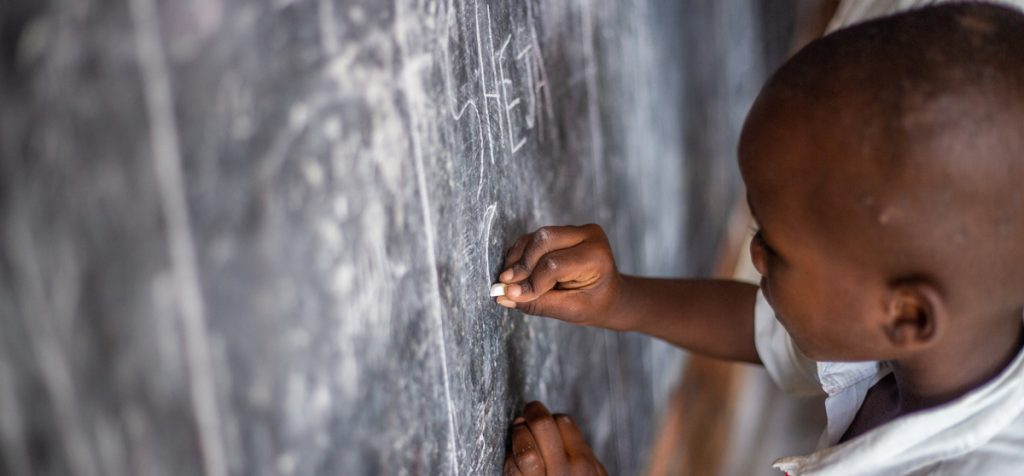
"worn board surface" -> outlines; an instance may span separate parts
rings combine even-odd
[[[0,13],[0,474],[32,474],[492,474],[500,471],[509,419],[531,398],[575,416],[612,474],[639,473],[680,355],[646,338],[573,327],[500,309],[486,296],[504,249],[517,236],[544,224],[599,222],[611,236],[622,271],[666,275],[706,272],[727,210],[739,189],[733,150],[740,121],[763,76],[760,9],[753,2],[565,0],[421,1],[158,0],[66,1],[7,0]]]

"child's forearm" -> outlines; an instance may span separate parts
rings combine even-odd
[[[630,323],[630,330],[647,334],[694,352],[722,359],[760,363],[754,343],[754,311],[757,287],[751,284],[725,280],[665,279],[625,276],[620,303],[617,307],[618,321]]]

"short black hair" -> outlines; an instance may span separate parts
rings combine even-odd
[[[767,83],[766,90],[790,96],[804,97],[817,103],[854,86],[866,107],[879,108],[880,117],[901,118],[907,110],[926,102],[962,94],[975,98],[988,98],[1001,107],[1013,105],[1019,107],[1024,90],[1024,14],[1014,8],[987,2],[963,2],[939,4],[910,10],[849,26],[811,42],[780,68]]]

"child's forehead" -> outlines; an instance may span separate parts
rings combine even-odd
[[[765,114],[749,122],[741,143],[740,163],[743,178],[747,188],[749,206],[757,219],[774,223],[795,221],[812,223],[807,232],[828,232],[832,230],[844,230],[854,216],[860,221],[868,220],[882,207],[898,198],[911,184],[901,182],[902,172],[894,170],[897,161],[879,158],[893,155],[899,151],[883,151],[885,144],[867,144],[863,129],[849,128],[838,122],[821,121],[795,114]]]
[[[871,108],[865,108],[852,91],[844,98],[831,98],[827,101],[773,94],[769,91],[760,97],[750,113],[740,138],[739,152],[742,170],[752,171],[750,179],[761,178],[787,183],[795,180],[818,179],[833,173],[862,173],[872,170],[859,156],[866,154],[876,156],[889,153],[889,141],[885,129],[891,129],[885,123],[885,118]],[[859,170],[848,170],[853,162]]]

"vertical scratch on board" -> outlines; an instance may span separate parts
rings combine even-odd
[[[409,119],[412,124],[409,135],[411,139],[419,199],[424,228],[426,256],[429,273],[430,286],[434,291],[431,295],[431,313],[434,317],[437,328],[438,345],[440,352],[442,376],[448,419],[448,437],[451,453],[452,467],[450,473],[458,475],[460,467],[456,439],[457,424],[454,404],[451,393],[451,386],[447,350],[446,312],[441,299],[442,292],[438,270],[438,262],[436,248],[436,233],[433,226],[430,201],[419,131],[415,126],[412,110],[413,102],[421,99],[422,89],[415,83],[416,77],[413,70],[407,69],[401,74],[407,105],[410,109]],[[405,29],[402,25],[398,29],[403,62],[407,61]],[[403,12],[398,12],[399,22],[407,15]]]
[[[485,105],[486,103],[486,98],[492,98],[498,101],[499,107],[501,104],[501,97],[500,90],[504,87],[500,82],[495,59],[494,40],[492,26],[492,21],[490,5],[487,5],[486,9],[488,37],[488,45],[490,54],[490,58],[492,77],[495,83],[496,91],[492,94],[485,94]],[[499,141],[505,134],[505,130],[504,123],[499,115],[497,123],[499,124]],[[483,76],[483,70],[481,70],[481,76]]]
[[[441,301],[441,294],[440,281],[437,269],[437,260],[435,248],[435,234],[432,223],[429,197],[425,175],[425,171],[417,133],[414,129],[411,133],[414,151],[415,165],[425,231],[427,256],[428,264],[431,270],[430,275],[431,286],[436,292],[432,293],[432,310],[439,328],[439,341],[443,382],[449,422],[449,442],[451,446],[454,473],[458,473],[459,464],[458,457],[458,450],[455,439],[456,426],[454,405],[451,396],[449,371],[448,367],[444,310]]]
[[[620,385],[616,384],[616,377],[618,373],[614,371],[614,367],[613,363],[619,361],[618,341],[617,341],[618,335],[611,332],[604,332],[604,339],[606,358],[607,373],[609,381],[609,391],[612,402],[624,402],[626,397],[621,393]],[[619,430],[626,435],[632,434],[627,428],[630,422],[620,417],[615,409],[628,407],[628,403],[621,405],[611,405],[610,411],[612,422],[611,427]],[[617,453],[618,463],[619,467],[625,467],[630,454],[629,449],[623,438],[614,439]]]
[[[484,269],[485,279],[485,286],[489,287],[492,281],[490,273],[492,272],[489,260],[490,234],[494,219],[495,219],[497,202],[494,202],[486,209],[483,222],[484,230],[483,251],[485,258],[485,265]]]
[[[495,164],[494,145],[488,104],[487,98],[497,96],[487,93],[484,70],[483,52],[480,31],[479,0],[474,3],[475,32],[477,44],[479,67],[481,94],[483,95],[484,115],[486,120],[489,152],[491,164]]]
[[[182,335],[190,384],[190,395],[196,422],[204,474],[208,476],[222,476],[227,473],[221,421],[218,412],[204,305],[200,288],[195,249],[186,199],[178,132],[174,116],[172,93],[165,55],[159,35],[159,23],[155,0],[132,0],[130,5],[135,38],[137,59],[140,67],[154,163],[161,209],[166,222],[171,269],[179,300]]]
[[[599,113],[599,94],[597,76],[597,67],[595,47],[595,33],[593,23],[593,11],[590,0],[586,0],[581,3],[582,36],[582,51],[585,59],[587,96],[588,100],[588,121],[590,129],[591,153],[595,169],[594,174],[595,192],[598,197],[604,197],[604,186],[603,141]],[[601,215],[605,214],[605,207],[601,207]]]

